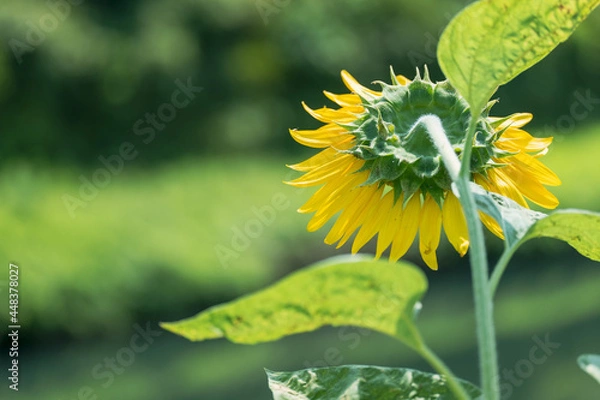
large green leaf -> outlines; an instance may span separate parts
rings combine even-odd
[[[451,400],[455,399],[442,376],[409,369],[376,367],[372,366],[342,366],[338,367],[309,369],[292,372],[279,372],[267,371],[269,386],[276,400],[390,400],[407,399],[436,400]],[[475,398],[481,395],[480,390],[470,383],[461,381],[468,394]]]
[[[519,244],[536,237],[548,237],[558,239],[567,242],[580,253],[586,257],[595,261],[600,261],[600,213],[596,213],[584,210],[568,209],[557,211],[542,219],[533,224],[522,239]]]
[[[366,257],[344,257],[333,258],[306,268],[295,273],[266,289],[231,302],[208,309],[192,318],[177,322],[161,324],[164,328],[195,341],[224,337],[236,343],[251,344],[276,340],[285,336],[314,330],[326,325],[338,326],[349,325],[367,328],[393,336],[416,348],[421,345],[420,337],[413,323],[415,305],[427,290],[427,282],[422,270],[407,263],[391,263],[387,261],[375,261]]]
[[[446,76],[466,99],[474,112],[480,112],[500,84],[505,84],[541,60],[559,44],[567,39],[579,25],[600,2],[600,0],[482,0],[468,6],[452,20],[441,36],[437,52],[440,66]]]
[[[588,354],[584,354],[586,355],[581,355],[578,359],[578,363],[580,367],[599,383],[600,383],[600,355]]]
[[[507,245],[508,251],[513,252],[525,242],[531,239],[541,237],[555,238],[566,242],[586,257],[595,261],[600,261],[600,213],[573,209],[568,209],[556,211],[548,215],[525,208],[510,199],[496,193],[488,192],[475,183],[471,183],[470,187],[479,209],[494,218],[502,227]]]

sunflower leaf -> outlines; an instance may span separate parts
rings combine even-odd
[[[502,228],[504,234],[507,247],[510,248],[518,244],[520,240],[524,237],[529,230],[538,220],[543,219],[547,215],[523,207],[514,201],[504,196],[487,191],[471,181],[470,186],[479,210],[495,219]]]
[[[508,82],[544,58],[559,44],[567,39],[579,25],[600,2],[600,0],[482,0],[474,3],[462,10],[449,24],[441,36],[437,53],[441,69],[449,80],[470,104],[473,113],[479,113],[499,86]]]
[[[387,368],[383,367],[350,365],[336,367],[308,369],[291,372],[282,372],[266,371],[270,388],[274,396],[274,400],[320,400],[343,399],[363,400],[372,399],[385,400],[408,399],[437,400],[455,400],[442,376],[404,368]],[[473,385],[464,381],[460,381],[469,395],[473,398],[481,396],[481,391]]]
[[[525,208],[508,198],[498,194],[486,191],[480,186],[471,181],[470,186],[478,208],[482,212],[492,217],[501,227],[505,237],[507,262],[514,253],[522,244],[531,239],[541,237],[553,238],[564,241],[570,245],[582,255],[594,261],[600,261],[600,213],[583,210],[569,209],[556,211],[548,215]],[[501,271],[499,276],[492,279],[496,285],[502,273]]]
[[[519,247],[528,240],[540,237],[555,238],[566,242],[584,256],[595,261],[600,261],[600,213],[582,210],[570,209],[556,211],[548,215],[525,208],[512,200],[496,193],[489,192],[471,181],[471,190],[474,195],[479,210],[495,219],[502,228],[505,237],[507,249],[512,253]]]
[[[199,341],[224,337],[236,343],[251,344],[273,341],[289,335],[312,331],[327,325],[336,326],[348,325],[367,328],[392,336],[417,349],[423,343],[414,325],[414,308],[427,289],[427,281],[421,269],[407,263],[392,263],[385,261],[375,261],[367,257],[345,257],[329,259],[299,271],[261,291],[209,309],[191,318],[173,323],[164,323],[161,327],[194,341]]]
[[[596,213],[584,210],[568,209],[557,211],[538,221],[532,225],[517,245],[518,246],[528,240],[539,237],[546,237],[558,239],[566,242],[574,248],[581,254],[590,259],[596,261],[600,261],[600,213]]]
[[[600,383],[600,355],[589,354],[585,354],[578,357],[578,363],[581,369],[587,373],[599,383]]]

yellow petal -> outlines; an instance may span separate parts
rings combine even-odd
[[[509,158],[511,163],[516,167],[524,171],[526,171],[530,174],[542,184],[550,186],[557,186],[561,184],[561,180],[555,173],[542,163],[535,158],[527,154],[521,153]]]
[[[513,200],[519,204],[524,207],[529,208],[527,203],[518,189],[513,183],[505,174],[502,170],[502,168],[497,168],[488,170],[489,181],[490,179],[491,185],[487,187],[489,191],[493,192],[498,193]]]
[[[324,91],[325,96],[329,98],[332,101],[351,112],[362,113],[365,111],[361,100],[359,96],[354,94],[342,94],[340,95],[331,93],[327,91]]]
[[[356,253],[368,242],[375,236],[387,218],[389,218],[389,214],[393,201],[393,191],[390,191],[376,201],[376,203],[374,200],[370,206],[372,208],[370,214],[365,219],[364,223],[359,230],[354,240],[352,248],[352,253]]]
[[[404,86],[405,85],[409,84],[411,81],[411,80],[402,75],[396,75],[396,78],[399,84]]]
[[[506,130],[495,144],[498,148],[514,152],[524,151],[529,152],[540,152],[546,150],[551,143],[552,143],[553,137],[543,138],[536,138],[532,136],[527,132],[523,130],[511,127]]]
[[[353,221],[353,218],[358,209],[365,207],[372,193],[374,184],[367,186],[360,186],[353,189],[355,193],[354,199],[348,207],[342,211],[341,215],[339,216],[331,230],[325,238],[325,243],[332,244],[340,240],[344,235]]]
[[[420,231],[420,239],[419,246],[422,258],[429,267],[433,270],[437,270],[438,266],[436,252],[439,244],[442,224],[442,212],[432,196],[427,195],[424,202],[421,210]]]
[[[482,212],[479,212],[479,215],[482,222],[486,227],[490,231],[499,238],[504,239],[502,228],[500,226],[493,218]],[[498,189],[497,189],[487,181],[487,179],[481,175],[477,174],[474,177],[474,181],[488,191],[498,193]]]
[[[516,113],[511,115],[503,122],[497,127],[496,126],[496,131],[499,131],[509,127],[514,127],[518,128],[522,127],[531,121],[533,117],[533,115],[529,113]],[[488,117],[488,120],[493,123],[504,118],[500,117]]]
[[[341,76],[344,83],[348,89],[360,96],[367,99],[373,99],[382,95],[382,93],[374,91],[363,86],[354,79],[354,77],[345,70],[341,70]]]
[[[479,215],[482,222],[490,232],[491,232],[496,236],[503,240],[504,240],[504,237],[502,229],[498,223],[491,217],[479,211]]]
[[[355,173],[347,176],[341,175],[339,177],[333,178],[317,191],[303,206],[298,209],[298,212],[303,213],[315,212],[319,213],[324,212],[324,208],[329,208],[333,202],[335,202],[338,197],[342,196],[347,192],[366,181],[368,177],[368,172],[364,172],[360,173]]]
[[[521,193],[527,198],[533,202],[545,208],[554,209],[559,203],[558,199],[543,186],[534,176],[518,167],[512,165],[508,165],[503,168],[506,177],[511,180]]]
[[[355,202],[360,194],[360,191],[355,190],[355,186],[347,187],[337,193],[326,203],[322,205],[308,223],[307,229],[310,233],[321,228],[324,224],[336,214],[348,207]]]
[[[546,150],[550,145],[553,141],[553,137],[539,138],[532,137],[532,138],[524,149],[525,151],[530,152],[542,152]]]
[[[312,109],[303,102],[302,101],[302,105],[307,112],[314,118],[324,123],[337,123],[341,124],[354,122],[357,118],[357,115],[354,114],[343,109],[338,110],[332,109],[325,107],[315,110]]]
[[[402,215],[401,212],[401,202],[396,202],[394,205],[393,198],[393,194],[391,191],[386,198],[387,202],[380,212],[384,214],[384,219],[380,227],[378,234],[376,250],[376,258],[379,258],[384,251],[389,247],[400,224]]]
[[[418,231],[420,219],[421,202],[420,201],[420,194],[416,193],[407,203],[402,215],[402,221],[393,239],[390,255],[390,260],[396,261],[406,254],[413,242]],[[397,202],[401,204],[401,199]]]
[[[318,168],[314,169],[300,177],[292,181],[284,183],[297,187],[305,187],[318,185],[322,184],[336,176],[341,176],[358,170],[364,163],[364,161],[356,158],[350,154],[343,154]]]
[[[300,130],[290,129],[289,132],[293,139],[297,142],[305,146],[315,148],[336,147],[334,148],[342,149],[342,143],[352,143],[354,139],[354,136],[344,129],[338,126],[331,128],[332,125],[327,125],[316,130]]]
[[[452,192],[448,192],[444,201],[442,212],[443,225],[445,233],[449,241],[461,257],[465,255],[469,246],[469,239],[468,230],[465,217],[459,201]]]
[[[373,189],[371,193],[365,193],[365,200],[357,204],[357,207],[351,210],[349,208],[349,220],[350,222],[346,228],[346,232],[337,244],[337,248],[342,247],[352,235],[366,220],[374,206],[378,206],[373,202],[379,202],[384,188],[378,188],[376,184],[368,186]]]
[[[327,148],[306,160],[297,164],[289,165],[287,166],[290,168],[297,171],[308,171],[312,169],[316,168],[331,161],[338,156],[339,153],[337,149],[333,148]]]

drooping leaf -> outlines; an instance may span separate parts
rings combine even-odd
[[[580,367],[599,383],[600,383],[600,355],[588,354],[582,355],[578,358],[578,363]]]
[[[536,222],[528,231],[519,244],[536,237],[548,237],[558,239],[567,242],[580,253],[586,257],[595,261],[600,261],[600,213],[596,213],[584,210],[566,209],[554,212],[548,216]]]
[[[495,219],[502,227],[506,243],[509,248],[517,244],[525,235],[535,222],[547,216],[546,215],[523,207],[514,201],[501,195],[487,191],[471,181],[470,186],[479,210]]]
[[[210,308],[191,318],[177,322],[161,324],[164,328],[194,341],[225,337],[233,342],[248,344],[272,341],[293,334],[312,331],[327,325],[337,326],[348,325],[367,328],[395,337],[416,348],[421,344],[419,335],[413,323],[413,313],[415,306],[427,289],[427,282],[422,270],[407,263],[391,263],[387,261],[376,261],[367,257],[344,257],[332,258],[299,271],[263,290],[231,302]]]
[[[474,112],[480,112],[498,87],[510,81],[518,75],[538,62],[551,52],[556,46],[567,39],[579,25],[600,2],[600,0],[481,0],[472,4],[459,13],[449,24],[440,38],[437,55],[441,69],[450,81],[466,99]]]
[[[566,242],[586,257],[595,261],[600,261],[600,213],[573,209],[568,209],[556,211],[548,215],[525,208],[508,198],[495,193],[488,192],[475,183],[471,183],[471,190],[475,197],[476,202],[479,209],[493,218],[501,225],[509,251],[514,252],[517,248],[530,239],[541,237],[555,238]]]
[[[267,371],[269,386],[274,396],[274,400],[393,400],[403,399],[436,400],[455,400],[443,376],[409,369],[351,365],[337,367],[309,369],[292,372],[281,372]],[[469,382],[460,381],[469,395],[473,398],[481,396],[481,391]]]

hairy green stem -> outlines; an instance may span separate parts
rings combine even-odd
[[[470,255],[477,334],[480,362],[480,369],[483,393],[486,400],[499,400],[497,353],[493,317],[493,309],[492,294],[488,280],[488,268],[486,250],[483,235],[483,231],[474,199],[467,183],[461,178],[456,184],[467,223],[470,241]]]
[[[488,281],[489,275],[483,228],[479,216],[474,197],[469,187],[470,175],[470,156],[479,115],[472,115],[468,130],[463,157],[460,177],[456,182],[459,198],[467,223],[470,242],[470,256],[478,345],[481,382],[484,399],[489,400],[499,400],[498,362],[493,314],[493,302],[491,289]]]
[[[449,143],[442,125],[437,116],[427,115],[422,118],[424,123],[433,142],[439,150],[445,165],[455,184],[467,223],[470,241],[470,249],[469,253],[471,265],[479,357],[482,390],[484,400],[499,400],[498,362],[493,315],[493,304],[491,286],[488,281],[489,273],[483,230],[474,198],[469,186],[471,176],[470,165],[473,144],[479,115],[473,115],[468,128],[460,173],[456,177],[455,170],[458,159],[455,153],[446,151],[447,146],[437,144],[444,142]],[[432,120],[438,119],[437,124]]]

